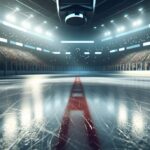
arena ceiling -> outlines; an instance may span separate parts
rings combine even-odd
[[[79,37],[83,39],[90,39],[102,30],[101,28],[101,24],[110,23],[109,21],[122,15],[127,12],[133,11],[134,9],[142,6],[146,9],[150,9],[148,8],[150,2],[147,0],[97,0],[96,3],[96,7],[94,15],[91,22],[83,26],[77,27],[76,28],[68,26],[62,23],[59,18],[57,13],[56,4],[55,0],[5,0],[1,0],[1,4],[10,9],[17,6],[21,8],[26,13],[36,13],[37,17],[41,18],[45,20],[46,19],[50,24],[50,29],[53,25],[53,27],[58,27],[59,29],[57,32],[61,35],[66,36],[66,38],[70,39],[70,38],[74,39],[78,39]],[[97,30],[93,30],[95,26]]]

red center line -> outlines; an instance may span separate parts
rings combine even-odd
[[[61,126],[59,132],[58,142],[55,146],[55,149],[58,150],[62,150],[65,146],[67,143],[68,138],[68,134],[70,119],[70,115],[71,111],[82,111],[84,116],[84,122],[87,134],[88,142],[88,143],[92,150],[101,150],[99,140],[96,133],[96,130],[92,121],[92,120],[88,106],[84,93],[84,90],[79,77],[76,77],[75,81],[72,88],[70,97],[66,108],[65,111],[62,121]]]

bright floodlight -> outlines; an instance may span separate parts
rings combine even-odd
[[[143,8],[139,8],[138,11],[141,12],[143,11]]]
[[[97,29],[97,27],[95,26],[92,28]]]
[[[121,26],[117,28],[117,32],[121,32],[125,31],[125,27],[123,26]]]
[[[23,27],[29,29],[31,28],[31,26],[29,22],[25,21],[23,21],[22,24]]]
[[[114,23],[114,20],[109,21],[112,23]]]
[[[43,31],[41,27],[36,27],[35,30],[37,33],[42,33],[42,31]]]
[[[20,8],[16,7],[15,12],[21,11],[20,10]]]
[[[35,16],[32,14],[31,13],[30,18],[33,18]]]
[[[94,44],[96,42],[94,41],[60,41],[61,44]]]
[[[89,55],[91,53],[89,52],[84,52],[85,55]]]
[[[104,24],[102,24],[101,27],[104,27]]]
[[[123,16],[126,18],[129,16],[126,14]]]
[[[112,34],[110,33],[112,32],[108,31],[103,34],[106,36],[110,36]]]
[[[52,33],[48,31],[46,33],[47,36],[52,36]]]
[[[14,22],[12,23],[16,22],[16,17],[14,15],[10,14],[9,14],[6,16],[6,20],[10,22]]]
[[[140,19],[136,20],[132,23],[132,25],[133,27],[137,27],[141,25],[142,25],[143,21]]]
[[[103,53],[101,52],[95,52],[95,55],[101,55]]]
[[[66,55],[70,55],[72,53],[70,52],[66,52]]]
[[[47,21],[42,22],[45,24],[47,24]]]

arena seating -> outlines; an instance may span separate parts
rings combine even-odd
[[[12,48],[4,46],[0,46],[0,70],[3,71],[7,72],[10,71],[33,71],[43,70],[47,65],[38,57],[34,54],[28,51],[18,49],[14,48]]]
[[[135,52],[128,54],[127,54],[124,56],[118,59],[112,67],[113,70],[150,70],[150,50],[145,50],[143,51]]]

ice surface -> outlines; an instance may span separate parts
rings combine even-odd
[[[26,76],[23,78],[16,78],[0,80],[0,149],[5,150],[11,149],[12,150],[49,150],[53,149],[59,135],[58,132],[60,128],[65,110],[69,99],[72,86],[75,78],[73,77],[56,77],[40,75],[38,76]],[[111,75],[108,77],[81,77],[81,79],[84,89],[85,94],[91,115],[101,146],[101,150],[149,150],[150,148],[150,77],[135,77],[125,76],[111,77]],[[86,150],[90,149],[86,138],[84,129],[85,129],[83,121],[84,119],[81,112],[72,112],[71,117],[71,123],[69,127],[69,135],[68,146],[65,147],[66,150]]]

